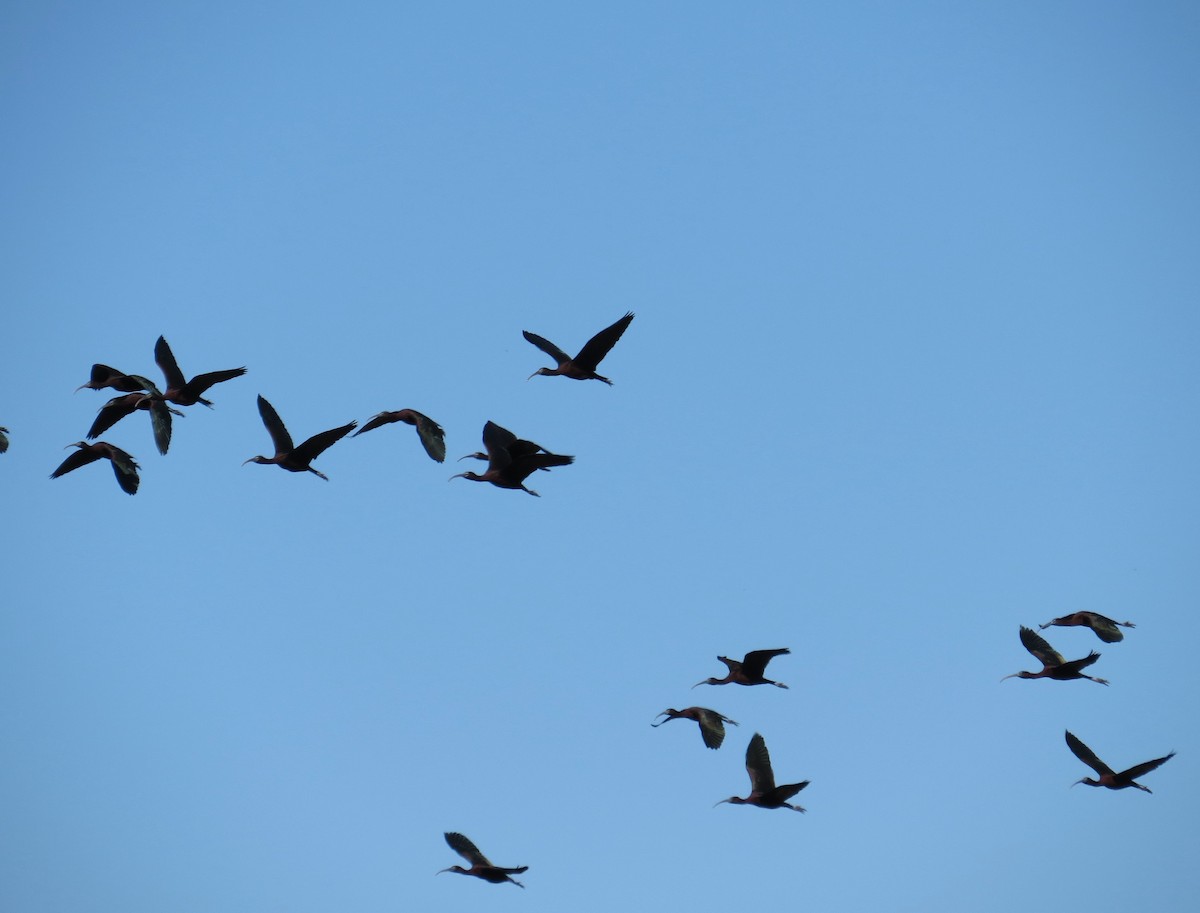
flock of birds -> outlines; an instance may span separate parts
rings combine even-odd
[[[126,451],[98,437],[122,419],[141,410],[149,414],[156,448],[165,456],[171,443],[172,417],[184,415],[179,407],[213,404],[204,396],[213,386],[245,375],[245,367],[208,372],[186,379],[165,339],[159,336],[153,354],[165,380],[164,390],[142,375],[126,374],[105,364],[93,364],[90,379],[77,389],[114,389],[120,394],[102,406],[84,440],[68,446],[78,448],[52,472],[52,480],[101,459],[110,461],[120,488],[132,496],[140,485],[137,461]],[[271,403],[259,394],[257,406],[275,451],[272,456],[256,455],[246,461],[329,479],[311,463],[352,431],[355,436],[395,422],[412,425],[429,458],[444,463],[446,452],[443,428],[427,416],[412,409],[379,412],[360,427],[355,421],[312,435],[297,446]],[[488,420],[481,434],[485,450],[460,457],[487,461],[484,473],[466,472],[451,476],[539,495],[524,484],[532,473],[572,464],[574,456],[553,453]],[[635,314],[629,313],[591,338],[573,358],[541,336],[525,331],[524,338],[556,361],[555,368],[542,367],[529,376],[558,376],[613,384],[596,369],[631,323]],[[745,765],[751,782],[747,797],[732,796],[717,802],[805,812],[805,808],[788,802],[811,781],[777,785],[764,737],[755,732],[746,748]],[[1098,651],[1069,662],[1032,628],[1020,627],[1021,644],[1043,665],[1038,672],[1020,671],[1004,677],[1065,681],[1084,678],[1108,686],[1108,681],[1083,672],[1100,658]],[[1112,789],[1134,788],[1152,792],[1136,780],[1173,758],[1175,751],[1116,773],[1070,731],[1065,732],[1066,743],[1077,758],[1098,774],[1098,780],[1087,776],[1075,782]],[[789,648],[750,651],[741,661],[718,656],[728,669],[724,678],[710,677],[694,685],[770,685],[786,689],[787,685],[764,677],[770,660],[790,653]],[[495,884],[508,882],[525,887],[513,877],[529,868],[495,866],[464,834],[446,831],[445,842],[469,864],[468,868],[457,865],[441,870],[474,876]],[[725,740],[725,724],[738,725],[735,721],[708,707],[663,710],[655,727],[676,718],[697,722],[705,747],[718,750]],[[1123,640],[1122,627],[1134,628],[1132,622],[1117,622],[1095,612],[1078,612],[1038,626],[1087,626],[1106,644]],[[8,429],[0,426],[0,454],[9,448]]]
[[[1028,679],[1044,678],[1059,681],[1086,679],[1108,686],[1107,680],[1089,675],[1081,671],[1096,662],[1102,654],[1092,650],[1087,657],[1069,661],[1051,647],[1047,641],[1029,627],[1020,626],[1020,638],[1023,645],[1044,667],[1038,672],[1020,671],[1003,677],[1001,681],[1013,677]],[[1174,750],[1162,757],[1139,764],[1120,772],[1115,772],[1099,759],[1096,754],[1070,731],[1065,730],[1065,741],[1074,755],[1098,774],[1100,779],[1085,777],[1071,785],[1083,784],[1114,789],[1133,787],[1148,793],[1153,792],[1135,780],[1156,769],[1175,755]],[[1116,643],[1125,639],[1121,627],[1134,628],[1134,624],[1128,621],[1118,622],[1098,613],[1087,611],[1082,611],[1060,617],[1038,627],[1043,630],[1051,626],[1074,627],[1089,627],[1104,643]]]
[[[245,375],[245,366],[199,374],[188,380],[181,370],[167,341],[161,335],[154,346],[154,358],[165,378],[165,390],[143,375],[128,374],[102,363],[93,364],[89,380],[76,389],[111,389],[121,393],[102,406],[83,440],[66,446],[78,448],[50,474],[53,480],[98,460],[109,460],[120,489],[133,496],[140,486],[139,464],[127,451],[98,437],[126,417],[140,411],[149,413],[154,441],[161,455],[168,454],[172,435],[172,417],[185,415],[179,407],[213,404],[203,395],[216,385]],[[243,462],[276,466],[291,472],[310,472],[327,481],[329,477],[311,465],[321,454],[354,430],[354,436],[396,422],[414,426],[427,455],[436,462],[444,462],[446,451],[443,428],[427,416],[413,409],[379,412],[359,429],[356,421],[312,435],[297,445],[272,404],[259,394],[256,404],[275,451],[272,456],[256,455]],[[553,453],[531,441],[524,440],[492,421],[486,422],[482,436],[485,449],[462,457],[483,460],[488,464],[484,473],[464,472],[452,476],[541,496],[524,483],[533,472],[573,464],[574,456]],[[629,326],[635,315],[631,311],[592,337],[573,358],[545,338],[524,330],[523,337],[556,361],[555,368],[542,367],[529,376],[562,376],[577,380],[598,380],[611,386],[611,380],[597,373],[597,367]],[[7,428],[0,428],[0,454],[8,450]]]

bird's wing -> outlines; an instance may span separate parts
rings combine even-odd
[[[373,430],[387,424],[399,421],[400,412],[392,411],[384,411],[377,414],[365,422],[362,427],[355,432],[354,436],[357,436],[368,431]]]
[[[1067,745],[1077,758],[1102,776],[1113,775],[1113,771],[1103,762],[1080,740],[1069,731],[1065,731],[1065,737]]]
[[[799,783],[782,785],[775,788],[775,797],[780,801],[785,801],[789,799],[809,785],[810,781],[803,781]]]
[[[1066,670],[1072,670],[1077,672],[1093,664],[1100,658],[1101,654],[1095,651],[1091,651],[1086,657],[1076,660],[1063,662],[1058,664]]]
[[[348,424],[313,435],[295,448],[294,453],[307,461],[312,461],[327,449],[347,434],[357,426],[357,422],[350,422]]]
[[[747,653],[742,663],[743,670],[749,677],[754,678],[762,676],[769,661],[776,656],[789,654],[791,649],[783,648],[782,649],[758,650]]]
[[[258,407],[262,420],[272,439],[277,454],[287,453],[294,450],[294,444],[290,435],[273,406],[259,394],[258,399]]]
[[[583,369],[594,372],[601,361],[621,337],[634,317],[633,313],[629,312],[617,321],[592,337],[583,347],[574,359],[575,365]]]
[[[480,852],[470,839],[460,833],[454,832],[447,832],[443,835],[448,845],[473,866],[475,865],[492,866],[491,862]]]
[[[172,420],[170,410],[166,403],[160,400],[152,400],[149,408],[153,434],[157,449],[163,455],[167,455],[172,435]]]
[[[140,387],[140,390],[156,394],[161,394],[159,388],[149,379],[139,375],[125,375],[131,380]]]
[[[446,453],[443,428],[428,417],[414,410],[409,410],[416,419],[416,427],[419,438],[426,452],[430,458],[439,463],[444,462]]]
[[[101,454],[90,448],[81,448],[69,455],[50,476],[51,479],[58,478],[74,470],[97,460],[101,458]]]
[[[244,366],[236,369],[228,369],[200,374],[190,380],[184,387],[191,395],[198,397],[215,384],[233,379],[243,375],[248,371]]]
[[[718,749],[723,743],[725,736],[725,731],[723,723],[724,717],[717,712],[704,708],[698,708],[698,721],[704,743],[709,749]]]
[[[511,460],[506,471],[509,476],[517,481],[522,482],[535,471],[541,469],[547,470],[553,467],[569,465],[574,462],[574,456],[545,453],[535,453],[526,456],[522,456]]]
[[[1117,775],[1119,779],[1135,780],[1147,773],[1156,769],[1174,756],[1176,752],[1172,751],[1166,756],[1139,764],[1124,771]]]
[[[1100,639],[1108,644],[1122,641],[1124,636],[1117,623],[1113,620],[1097,613],[1088,613],[1088,624]]]
[[[108,449],[108,456],[112,463],[115,476],[122,490],[131,495],[137,492],[140,482],[140,478],[137,471],[139,467],[132,456],[121,449],[109,444]]]
[[[746,768],[751,780],[752,794],[761,795],[775,788],[775,783],[769,755],[763,738],[760,734],[755,733],[748,746],[746,753]]]
[[[555,360],[559,366],[571,360],[569,356],[554,344],[542,337],[527,331],[523,331],[524,338]]]
[[[186,380],[177,363],[169,346],[164,337],[160,335],[155,345],[155,360],[163,373],[168,389],[181,389],[186,385]]]
[[[1020,639],[1025,648],[1046,667],[1052,667],[1062,665],[1065,661],[1063,657],[1048,644],[1048,642],[1030,628],[1023,626],[1020,629]]]
[[[142,394],[133,393],[112,398],[100,409],[86,436],[90,440],[96,438],[125,417],[133,413]]]
[[[489,420],[485,425],[482,438],[489,458],[489,469],[505,469],[513,459],[509,449],[517,440],[513,433]]]

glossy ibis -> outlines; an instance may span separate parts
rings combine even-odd
[[[450,479],[462,477],[473,481],[488,482],[505,489],[520,489],[534,496],[540,496],[537,492],[524,486],[524,480],[537,469],[568,465],[574,462],[574,457],[530,450],[530,442],[521,441],[511,432],[488,420],[483,430],[483,438],[489,464],[487,471],[481,475],[473,472],[458,473]]]
[[[1069,731],[1065,731],[1065,741],[1076,757],[1101,776],[1098,780],[1088,777],[1084,778],[1071,785],[1085,784],[1096,787],[1105,787],[1111,789],[1123,789],[1131,786],[1148,793],[1153,791],[1134,781],[1139,777],[1154,770],[1176,755],[1174,751],[1163,757],[1136,765],[1119,773],[1115,772],[1099,759],[1085,744]]]
[[[491,863],[466,836],[456,832],[447,832],[443,835],[448,845],[472,865],[468,870],[458,865],[441,870],[437,874],[448,871],[477,877],[494,884],[510,882],[524,889],[523,883],[513,879],[511,875],[526,872],[529,866],[507,868],[497,866]]]
[[[160,395],[163,399],[181,406],[190,406],[198,403],[211,407],[212,403],[201,395],[215,384],[233,379],[246,373],[246,367],[210,372],[198,375],[188,381],[179,368],[169,346],[164,337],[160,336],[155,345],[155,360],[165,376],[167,390]]]
[[[608,385],[613,385],[609,379],[596,373],[597,366],[621,337],[634,317],[633,312],[628,312],[620,319],[591,338],[573,359],[551,342],[542,337],[524,330],[524,338],[555,360],[558,365],[554,368],[541,368],[529,376],[563,376],[578,380],[597,379]]]
[[[776,656],[791,654],[789,648],[758,650],[747,653],[741,662],[722,656],[716,657],[727,666],[729,671],[723,679],[711,677],[692,686],[693,688],[703,684],[718,685],[733,683],[745,686],[767,684],[786,689],[788,685],[763,678],[767,663]]]
[[[751,781],[751,793],[746,798],[732,797],[719,801],[716,805],[725,803],[754,805],[766,809],[788,808],[801,813],[806,812],[803,807],[791,804],[786,801],[806,787],[810,781],[776,786],[769,756],[763,737],[756,732],[747,747],[745,765]]]
[[[683,710],[667,709],[658,715],[667,718],[651,725],[655,727],[674,719],[683,718],[692,720],[698,723],[704,744],[711,749],[718,749],[723,743],[725,736],[724,723],[739,725],[734,721],[713,710],[699,707],[690,707]]]
[[[9,442],[7,437],[8,429],[4,427],[0,427],[0,454],[5,453],[9,447]]]
[[[1109,685],[1107,680],[1088,675],[1080,671],[1098,660],[1101,654],[1093,651],[1086,657],[1068,662],[1039,635],[1028,627],[1021,626],[1020,631],[1021,642],[1029,652],[1043,664],[1043,669],[1036,673],[1023,671],[1005,676],[1001,681],[1011,677],[1027,679],[1047,678],[1060,681],[1079,679],[1088,679],[1104,685]]]
[[[557,456],[536,443],[522,439],[514,439],[506,448],[510,456],[514,458],[531,456],[538,454],[547,454],[551,456]],[[459,458],[459,461],[470,458],[485,461],[490,461],[487,453],[477,451]],[[546,465],[537,467],[542,471],[548,472],[552,468]]]
[[[444,440],[444,431],[441,426],[423,414],[411,409],[404,409],[396,411],[385,411],[377,414],[366,422],[353,436],[356,436],[389,423],[402,422],[416,427],[418,436],[425,450],[431,459],[440,463],[444,461],[446,452]]]
[[[1124,637],[1123,632],[1118,628],[1123,627],[1135,628],[1134,624],[1130,622],[1118,622],[1098,613],[1087,611],[1080,611],[1067,616],[1060,617],[1038,627],[1043,630],[1051,626],[1087,626],[1104,642],[1111,643],[1122,641]]]
[[[164,401],[144,392],[135,392],[112,398],[99,410],[96,418],[86,435],[89,440],[96,438],[122,419],[138,410],[149,411],[155,443],[160,453],[164,455],[168,452],[172,434],[172,423],[171,414],[182,416],[183,412],[167,405]]]
[[[65,459],[51,475],[51,480],[60,477],[78,468],[103,458],[111,461],[116,478],[122,490],[131,495],[136,493],[139,486],[138,465],[130,454],[111,444],[103,441],[90,444],[81,441],[67,446],[80,448]]]
[[[356,427],[358,423],[353,421],[345,425],[313,435],[298,446],[295,446],[289,433],[275,410],[260,394],[257,399],[258,407],[262,420],[272,439],[276,454],[269,458],[261,455],[250,458],[243,463],[273,464],[291,472],[310,472],[327,481],[328,477],[310,465],[318,456]]]
[[[96,390],[110,387],[120,392],[130,393],[135,392],[158,392],[154,384],[144,377],[137,375],[128,375],[110,366],[97,363],[92,366],[90,380],[77,388],[75,392],[86,388]]]

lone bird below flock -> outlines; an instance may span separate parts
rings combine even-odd
[[[328,477],[310,465],[318,456],[357,426],[356,421],[312,436],[298,446],[294,445],[291,437],[272,405],[259,394],[257,401],[261,418],[272,439],[276,454],[269,458],[261,455],[250,458],[242,463],[273,464],[291,472],[310,472],[327,481]]]
[[[597,379],[608,385],[613,385],[609,379],[596,373],[598,365],[621,337],[635,316],[630,311],[613,324],[598,333],[587,342],[573,359],[551,342],[542,337],[524,330],[523,337],[557,362],[556,368],[541,368],[529,376],[563,376],[578,380]]]
[[[745,798],[731,797],[715,804],[748,804],[767,809],[788,808],[801,813],[805,812],[804,808],[786,801],[805,788],[811,781],[776,786],[769,756],[763,737],[757,733],[752,737],[747,749],[745,763],[751,782],[751,794]]]
[[[353,436],[356,436],[390,423],[401,422],[415,426],[420,440],[429,457],[439,463],[444,461],[446,452],[443,428],[421,413],[411,409],[402,409],[397,411],[386,411],[378,413],[366,422]]]
[[[1030,628],[1023,626],[1020,629],[1020,638],[1022,643],[1029,652],[1043,664],[1043,669],[1036,673],[1024,671],[1004,676],[1001,681],[1011,677],[1027,679],[1047,678],[1062,681],[1077,679],[1088,679],[1104,685],[1110,684],[1107,680],[1088,675],[1080,671],[1097,661],[1101,654],[1093,651],[1086,657],[1068,662],[1042,638]]]
[[[447,832],[443,835],[448,845],[472,865],[468,870],[458,865],[441,870],[437,874],[448,871],[478,877],[491,883],[496,884],[510,882],[524,889],[523,884],[509,876],[526,872],[529,866],[524,866],[508,868],[496,866],[490,862],[466,836],[456,832]]]
[[[122,490],[131,496],[137,492],[139,485],[138,465],[130,454],[112,444],[102,441],[91,444],[81,441],[67,446],[81,448],[66,458],[51,475],[51,479],[58,478],[76,469],[100,459],[107,459],[111,461],[116,478]]]
[[[1120,627],[1135,628],[1134,624],[1130,622],[1117,622],[1098,613],[1087,611],[1080,611],[1067,616],[1060,617],[1038,627],[1043,630],[1051,626],[1088,626],[1103,642],[1110,643],[1122,641],[1124,637]]]
[[[538,445],[518,439],[513,433],[489,420],[485,425],[482,437],[487,452],[488,468],[485,473],[464,472],[454,475],[450,479],[462,477],[472,481],[489,482],[498,487],[508,489],[520,489],[531,495],[540,497],[539,493],[524,486],[525,479],[536,470],[568,465],[574,462],[573,456],[555,454],[543,451]],[[467,455],[473,457],[483,457],[480,453]]]
[[[770,660],[777,656],[790,654],[790,648],[752,651],[746,654],[741,662],[722,656],[716,657],[728,667],[728,674],[722,679],[711,677],[692,686],[693,688],[703,684],[720,685],[731,683],[748,686],[753,685],[768,684],[787,689],[786,684],[766,679],[763,676],[766,667]]]
[[[1126,788],[1131,786],[1148,793],[1153,792],[1148,788],[1136,782],[1137,778],[1156,769],[1174,756],[1174,751],[1163,757],[1136,765],[1119,773],[1115,772],[1103,762],[1080,740],[1069,731],[1065,731],[1066,743],[1075,756],[1101,776],[1098,780],[1088,777],[1075,782],[1072,786],[1081,783],[1096,787],[1105,787],[1113,790]]]
[[[668,709],[658,715],[667,718],[651,725],[657,727],[670,720],[682,718],[693,720],[698,723],[704,744],[710,749],[719,749],[725,738],[724,722],[737,726],[736,722],[711,709],[696,707],[690,707],[683,710]]]
[[[246,367],[204,373],[187,380],[178,366],[171,350],[164,337],[160,336],[155,345],[155,359],[165,377],[167,389],[161,394],[161,398],[181,406],[190,406],[198,403],[211,407],[212,403],[201,395],[214,385],[246,374]]]

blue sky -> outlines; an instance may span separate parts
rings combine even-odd
[[[1191,910],[1200,891],[1194,860],[1197,738],[1198,342],[1200,11],[1188,4],[923,4],[609,4],[588,11],[555,4],[10,4],[0,13],[3,201],[0,420],[13,443],[0,462],[8,534],[1,624],[0,907],[21,913],[271,911],[724,909],[753,898],[765,909],[999,911],[1071,903],[1092,911]],[[270,399],[296,439],[387,409],[418,408],[445,426],[450,459],[478,449],[487,419],[578,461],[532,481],[541,499],[446,477],[470,466],[431,463],[406,425],[339,442],[316,462],[331,482],[241,462],[270,448],[254,402]],[[159,457],[140,414],[104,435],[142,463],[141,491],[128,498],[101,464],[47,481],[109,394],[74,390],[96,361],[157,378],[152,346],[164,334],[185,373],[249,366],[177,422],[170,454]],[[1137,622],[1122,644],[1104,645],[1082,628],[1045,632],[1066,657],[1103,653],[1093,670],[1113,685],[998,679],[1035,666],[1017,630],[1081,608]],[[528,329],[571,351],[630,309],[638,316],[601,368],[615,386],[527,376],[549,360],[520,337]],[[780,780],[807,779],[806,815],[711,804],[748,789],[742,755],[753,732],[764,734]],[[1068,727],[1116,769],[1178,750],[1147,782],[1155,795],[1067,787],[1088,772],[1062,742]],[[527,865],[526,891],[433,872],[460,861],[441,838],[461,830],[500,865]],[[770,671],[791,689],[688,687],[723,670],[716,655],[787,646]],[[648,726],[661,709],[707,705],[739,721],[720,752],[705,751],[692,723]]]

